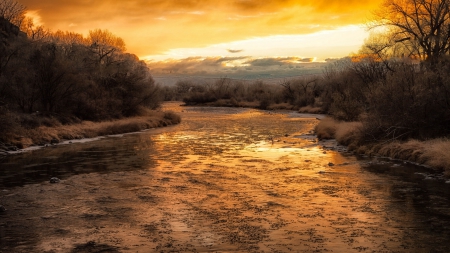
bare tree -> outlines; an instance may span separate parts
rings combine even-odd
[[[2,17],[6,20],[19,27],[20,27],[23,20],[24,20],[25,16],[26,7],[16,1],[12,0],[0,0],[0,17]]]
[[[57,31],[51,34],[52,40],[53,41],[57,43],[68,44],[72,44],[87,45],[87,42],[83,35],[78,33],[66,31],[65,32],[60,30]]]
[[[121,52],[125,51],[125,44],[122,38],[116,36],[107,30],[96,29],[89,31],[89,35],[87,39],[92,51],[97,57],[98,62],[102,65],[107,65],[111,64],[112,55],[116,52]]]
[[[33,19],[29,17],[25,18],[24,18],[22,22],[20,27],[22,31],[26,33],[28,38],[31,40],[36,41],[44,40],[48,39],[51,34],[49,30],[44,28],[45,27],[41,25],[37,26],[35,25]]]
[[[392,37],[390,44],[402,43],[421,59],[427,61],[433,66],[437,63],[442,56],[447,55],[450,51],[450,0],[386,0],[382,6],[381,10],[376,14],[377,18],[371,28],[382,26],[388,27]]]

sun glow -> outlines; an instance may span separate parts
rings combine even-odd
[[[25,13],[25,17],[28,18],[30,18],[35,26],[41,26],[43,25],[42,18],[40,15],[38,10],[29,10]]]
[[[192,48],[181,48],[171,49],[162,54],[156,55],[148,55],[141,58],[147,60],[160,61],[168,59],[181,59],[198,56],[207,57],[219,56],[224,57],[251,56],[255,58],[276,57],[295,57],[295,62],[305,58],[309,61],[324,61],[328,58],[335,58],[347,56],[350,52],[356,52],[361,46],[367,36],[367,32],[362,25],[351,25],[332,30],[319,31],[315,33],[302,35],[279,35],[263,37],[257,37],[249,39],[211,45],[206,47]]]
[[[274,57],[284,57],[293,56],[301,58],[315,58],[317,62],[328,58],[345,56],[359,48],[366,34],[363,28],[357,25],[366,22],[372,11],[379,5],[382,0],[361,1],[321,0],[314,1],[298,0],[273,0],[269,1],[251,0],[240,1],[218,0],[168,0],[164,1],[150,0],[123,1],[113,0],[84,1],[20,0],[30,10],[27,15],[33,18],[36,25],[42,25],[53,31],[60,30],[88,34],[89,30],[99,29],[107,29],[124,40],[130,53],[135,54],[145,60],[179,59],[196,56],[205,57],[216,56],[225,57],[229,56]]]

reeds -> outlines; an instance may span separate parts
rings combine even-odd
[[[42,126],[31,129],[22,128],[17,130],[14,136],[11,136],[9,142],[20,148],[25,148],[34,145],[42,145],[54,142],[58,142],[64,140],[91,138],[99,136],[120,134],[125,133],[136,132],[151,128],[166,126],[179,123],[181,120],[180,116],[172,112],[164,112],[154,111],[145,116],[139,116],[109,121],[98,122],[84,121],[80,123],[68,125],[62,125],[50,127],[46,126]]]
[[[319,124],[315,128],[315,132],[319,139],[329,139],[334,138],[341,144],[348,145],[350,150],[354,150],[359,153],[389,157],[395,159],[405,160],[422,164],[427,165],[433,168],[445,171],[446,175],[450,177],[450,151],[450,139],[446,138],[440,138],[423,141],[416,140],[383,142],[378,143],[362,144],[360,140],[362,137],[363,125],[359,122],[341,122],[328,117],[321,120]]]
[[[424,164],[436,169],[444,170],[447,176],[450,176],[450,153],[447,151],[450,150],[450,140],[447,138],[440,138],[423,141],[411,140],[404,142],[397,141],[385,144],[376,148],[374,147],[371,152],[380,155],[397,159],[406,160],[419,163]]]

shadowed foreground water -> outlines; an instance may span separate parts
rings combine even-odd
[[[317,121],[316,117],[291,113],[272,113],[249,109],[180,107],[173,102],[165,106],[181,114],[183,121],[179,126],[151,130],[143,133],[111,137],[87,143],[56,146],[8,157],[0,162],[0,204],[8,209],[0,215],[0,252],[450,252],[450,185],[426,168],[382,159],[369,160],[355,157],[332,142],[318,142],[310,132]],[[63,180],[57,184],[49,184],[48,179],[55,175]]]

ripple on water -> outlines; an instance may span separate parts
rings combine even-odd
[[[0,234],[12,235],[0,241],[0,251],[11,252],[15,250],[70,252],[78,250],[108,250],[120,252],[152,251],[247,252],[369,252],[444,252],[449,248],[450,226],[450,185],[427,168],[384,159],[370,160],[340,152],[346,150],[331,141],[318,141],[310,133],[317,119],[286,112],[265,112],[252,109],[187,107],[175,108],[175,104],[170,104],[174,111],[182,111],[183,121],[177,126],[89,142],[38,150],[6,158],[1,165],[0,180],[8,190],[1,192],[1,203],[8,211],[1,213]],[[57,184],[47,183],[51,175],[63,179]]]

